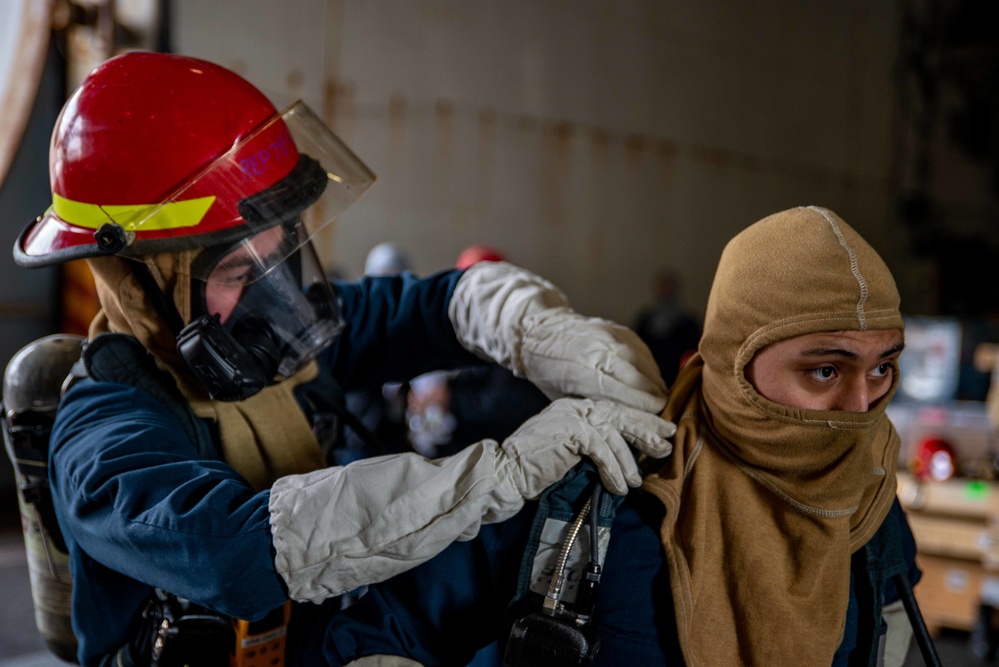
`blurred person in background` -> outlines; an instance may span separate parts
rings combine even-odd
[[[409,254],[400,244],[389,242],[383,242],[372,247],[365,259],[364,276],[389,276],[408,271],[414,271]]]
[[[653,303],[637,314],[632,325],[635,331],[650,348],[667,385],[673,383],[683,361],[696,351],[701,334],[701,326],[696,317],[686,309],[680,301],[682,282],[680,275],[674,269],[662,269],[655,274],[652,281]]]
[[[410,441],[414,450],[429,457],[450,455],[483,438],[504,438],[525,420],[545,408],[550,401],[535,385],[516,376],[509,370],[496,365],[481,365],[448,371],[431,372],[414,379],[409,386],[406,414]],[[507,262],[506,256],[493,246],[476,244],[463,249],[456,258],[455,269],[464,270],[483,262]]]

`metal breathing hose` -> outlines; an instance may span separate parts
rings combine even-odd
[[[559,594],[564,580],[566,563],[571,549],[576,539],[591,506],[591,501],[589,497],[580,512],[571,525],[566,539],[563,544],[551,582],[543,603],[543,609],[553,611],[559,606]]]

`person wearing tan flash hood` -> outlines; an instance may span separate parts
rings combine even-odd
[[[901,665],[912,636],[893,577],[904,574],[911,584],[919,579],[911,530],[895,498],[899,438],[884,411],[899,385],[898,358],[904,343],[899,294],[887,266],[869,244],[833,211],[810,205],[783,211],[747,227],[729,242],[721,256],[709,298],[699,352],[684,365],[671,389],[663,417],[677,424],[672,457],[664,461],[644,460],[645,479],[641,490],[629,494],[614,515],[590,628],[598,650],[592,664],[690,667],[876,665],[882,648],[888,665]],[[377,652],[408,657],[425,664],[458,664],[466,656],[454,644],[455,629],[443,625],[433,637],[408,637],[394,641],[365,631],[363,619],[377,616],[370,608],[382,601],[381,613],[410,603],[416,578],[439,598],[441,584],[463,593],[491,573],[488,561],[461,545],[454,545],[432,561],[384,587],[341,619],[334,635],[344,661]],[[519,516],[499,528],[509,531],[506,543],[533,556],[542,523],[556,518],[565,485],[544,493],[537,518]],[[455,603],[433,610],[440,617],[481,617],[481,610]],[[548,581],[542,567],[533,571],[529,581]],[[569,496],[577,512],[586,495]],[[479,585],[482,597],[503,597]],[[495,629],[502,641],[509,635],[505,625]],[[520,585],[518,600],[532,599]],[[546,592],[531,586],[537,602]],[[507,559],[521,564],[514,550]]]
[[[831,211],[817,207],[802,207],[769,216],[736,236],[723,251],[709,298],[699,354],[684,367],[674,385],[664,414],[679,421],[674,458],[646,479],[644,487],[666,507],[661,533],[669,569],[679,642],[688,665],[831,665],[847,629],[851,560],[880,529],[894,504],[899,438],[884,412],[898,385],[898,358],[903,346],[903,324],[895,282],[880,256],[848,225]]]

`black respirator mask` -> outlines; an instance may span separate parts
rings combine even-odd
[[[193,289],[192,310],[196,318],[179,332],[177,348],[194,375],[204,386],[213,400],[238,401],[248,398],[270,384],[286,379],[305,367],[321,350],[331,344],[344,325],[334,290],[327,279],[311,242],[303,240],[305,232],[300,222],[271,228],[234,244],[206,249],[196,259],[191,268]]]

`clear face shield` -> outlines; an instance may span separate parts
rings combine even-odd
[[[234,339],[258,358],[277,380],[289,378],[332,342],[344,325],[335,295],[312,244],[300,241],[307,232],[303,223],[293,222],[271,228],[230,246],[210,248],[201,253],[194,263],[194,268],[204,272],[205,278],[194,283],[193,306],[195,313],[215,317]]]
[[[330,344],[344,326],[338,303],[311,239],[375,180],[373,175],[301,102],[283,113],[280,119],[294,137],[294,155],[286,155],[280,137],[258,150],[240,152],[243,160],[236,174],[266,170],[281,159],[294,160],[294,167],[277,182],[238,199],[248,189],[246,183],[226,181],[207,171],[200,178],[216,179],[213,192],[222,184],[231,183],[232,195],[241,225],[222,228],[197,237],[201,251],[184,271],[189,272],[192,295],[192,321],[178,335],[178,351],[214,400],[244,400],[269,384],[291,377]],[[231,173],[234,156],[217,166]],[[176,200],[190,201],[192,195],[180,193]]]
[[[125,237],[123,246],[114,253],[140,260],[149,254],[215,246],[243,239],[265,229],[296,220],[301,222],[305,230],[299,241],[302,245],[352,204],[375,181],[375,176],[304,102],[297,102],[259,127],[167,196],[162,203],[148,206],[102,206],[78,212],[77,218],[89,214],[113,221]],[[99,224],[85,223],[96,229]]]

